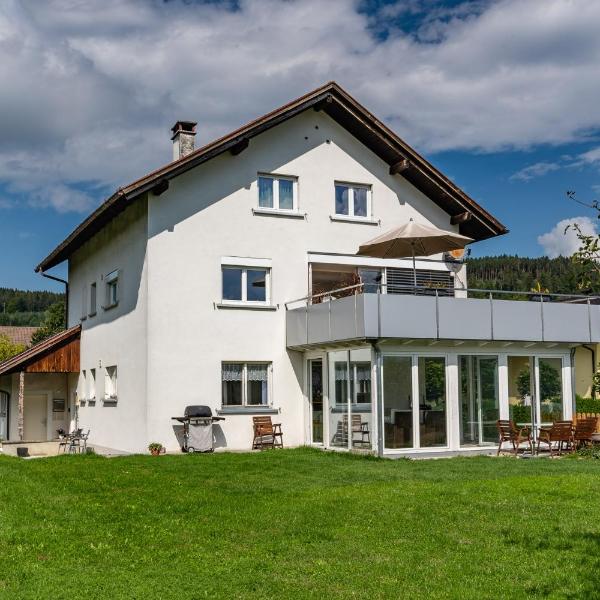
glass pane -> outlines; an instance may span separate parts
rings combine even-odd
[[[371,348],[362,348],[350,351],[352,403],[350,409],[350,429],[352,448],[371,449],[372,422],[371,381]]]
[[[341,215],[349,215],[349,208],[348,195],[349,189],[347,186],[337,185],[335,187],[335,210],[336,214]]]
[[[497,379],[498,361],[496,357],[459,356],[460,378],[460,445],[482,445],[486,443],[493,443],[497,441],[496,422],[499,417],[499,404]]]
[[[268,405],[268,379],[262,380],[248,380],[248,390],[247,403],[250,405]],[[266,365],[265,368],[264,366],[266,376]]]
[[[243,364],[239,363],[223,363],[222,368],[222,392],[223,396],[222,400],[224,406],[242,405],[242,390],[243,368]]]
[[[329,352],[329,441],[331,446],[343,447],[348,448],[348,389],[349,385],[348,374],[348,351]]]
[[[412,386],[412,358],[408,356],[383,356],[383,387],[385,448],[391,449],[398,448],[413,448]]]
[[[266,302],[266,270],[262,269],[259,270],[249,269],[247,271],[247,301],[259,301]]]
[[[539,380],[540,402],[540,415],[541,425],[550,425],[555,421],[563,419],[562,375],[562,360],[559,358],[539,358]]]
[[[364,188],[354,188],[354,216],[367,217],[367,190]]]
[[[241,287],[242,269],[236,268],[224,268],[222,272],[223,274],[223,300],[242,300]]]
[[[279,179],[279,209],[286,210],[293,210],[293,181],[284,179]]]
[[[419,396],[420,447],[444,446],[447,444],[446,427],[446,393],[445,370],[445,359],[441,357],[419,357],[418,361],[419,383]]]
[[[363,293],[377,293],[378,290],[381,283],[382,277],[381,271],[377,269],[359,269],[359,274],[360,280],[363,285]]]
[[[273,208],[273,179],[265,177],[258,177],[259,201],[259,207],[268,208]]]
[[[312,413],[312,443],[323,443],[323,392],[322,369],[322,360],[313,360],[310,364],[311,368],[310,373],[310,394]]]
[[[509,407],[509,413],[510,419],[520,426],[532,426],[532,406],[534,394],[533,375],[533,357],[525,356],[508,356]]]

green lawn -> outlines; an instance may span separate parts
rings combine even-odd
[[[301,449],[248,454],[142,456],[108,459],[92,456],[71,456],[29,461],[0,457],[0,598],[87,598],[293,598],[595,598],[600,597],[600,460],[523,460],[478,457],[431,461],[383,460]]]

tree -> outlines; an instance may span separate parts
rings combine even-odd
[[[578,249],[571,257],[573,264],[577,267],[578,277],[578,283],[580,290],[592,293],[598,293],[600,290],[600,235],[596,234],[585,234],[578,223],[574,223],[565,227],[565,233],[571,228],[575,232],[580,244]],[[570,200],[574,201],[594,211],[597,219],[600,219],[600,202],[594,201],[588,203],[578,200],[574,191],[568,191],[567,196]]]
[[[14,343],[5,335],[0,335],[0,363],[17,354],[18,354],[26,349],[25,345]]]
[[[64,302],[58,302],[51,305],[46,312],[44,323],[32,336],[32,344],[36,344],[65,329],[65,307]]]
[[[560,398],[562,385],[561,382],[560,373],[548,363],[540,360],[539,365],[540,392],[541,400],[551,400],[556,398]],[[527,395],[531,395],[531,391],[530,387],[531,381],[530,371],[529,367],[526,367],[519,372],[517,379],[517,390],[522,398]]]

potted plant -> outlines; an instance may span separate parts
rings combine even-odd
[[[155,442],[153,442],[149,444],[148,449],[150,452],[152,456],[159,456],[164,450],[164,449],[161,443]]]

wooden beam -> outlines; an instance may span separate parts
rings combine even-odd
[[[472,213],[468,211],[465,211],[465,212],[458,214],[452,216],[450,220],[450,225],[455,225],[463,223],[469,221],[472,217]]]
[[[154,196],[159,196],[169,189],[169,180],[165,179],[161,179],[152,189],[152,192]]]
[[[332,94],[328,94],[323,100],[317,103],[313,107],[315,112],[319,112],[324,109],[327,105],[332,104],[333,100]]]
[[[407,159],[403,159],[395,163],[390,166],[389,171],[390,175],[400,174],[410,168],[411,164]]]
[[[231,155],[236,156],[242,153],[249,145],[249,138],[242,138],[242,139],[231,147],[230,151]]]
[[[24,371],[20,371],[19,376],[18,408],[18,430],[19,440],[23,442],[24,436],[24,385],[25,375]]]

